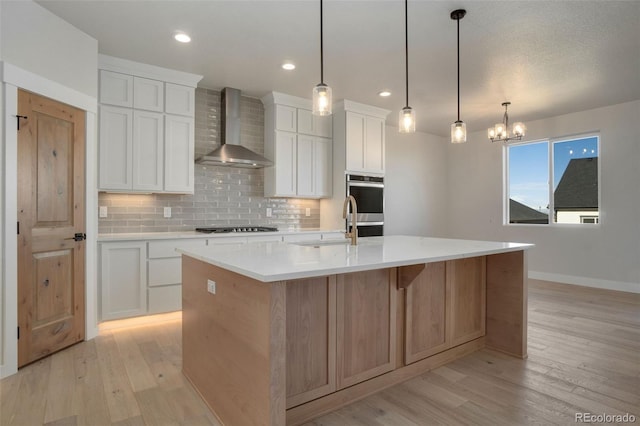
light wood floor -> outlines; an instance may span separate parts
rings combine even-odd
[[[574,424],[575,412],[618,414],[630,413],[640,420],[640,295],[606,291],[530,280],[529,303],[529,359],[519,360],[486,349],[374,395],[315,420],[310,425],[343,426],[466,424],[480,425],[553,424]],[[72,347],[22,369],[15,375],[0,381],[0,425],[170,425],[219,425],[181,373],[181,335],[179,319],[169,319],[159,324],[102,330],[98,338]]]

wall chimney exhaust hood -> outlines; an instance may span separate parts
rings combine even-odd
[[[196,160],[197,164],[234,167],[251,168],[261,168],[274,165],[271,161],[256,153],[244,147],[240,143],[240,104],[241,90],[230,88],[224,88],[221,93],[221,146]]]

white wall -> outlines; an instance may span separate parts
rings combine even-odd
[[[444,138],[437,136],[419,132],[411,134],[400,134],[397,128],[386,125],[386,148],[385,197],[385,235],[399,235],[397,234],[445,237],[446,232],[447,168],[447,144]]]
[[[67,23],[32,1],[7,2],[0,0],[0,65],[2,85],[2,108],[4,125],[0,134],[2,138],[2,189],[0,193],[2,200],[0,219],[2,219],[2,278],[0,290],[2,301],[0,311],[3,333],[0,342],[0,378],[12,374],[17,370],[17,262],[16,251],[17,169],[17,132],[15,126],[15,117],[17,105],[17,90],[21,88],[71,105],[87,111],[86,133],[87,171],[87,191],[86,195],[87,213],[87,239],[86,250],[87,335],[89,339],[97,334],[97,324],[90,324],[96,317],[96,264],[97,198],[95,177],[97,133],[96,126],[97,100],[97,41]]]
[[[22,1],[2,1],[2,13],[0,26],[3,60],[22,69],[27,70],[97,99],[97,41],[60,18],[33,2],[24,0]]]
[[[503,144],[488,142],[485,131],[472,133],[466,144],[456,145],[448,144],[448,199],[447,203],[448,235],[455,238],[502,240],[535,243],[536,247],[529,254],[530,277],[629,291],[640,292],[640,101],[626,103],[527,123],[526,141],[598,131],[601,137],[599,166],[601,198],[600,226],[503,225]]]

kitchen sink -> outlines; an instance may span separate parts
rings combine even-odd
[[[342,245],[346,245],[350,243],[350,239],[331,239],[329,240],[312,240],[295,242],[291,242],[291,244],[302,246],[307,246],[318,247],[323,246]]]

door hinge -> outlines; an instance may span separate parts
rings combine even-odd
[[[17,129],[19,132],[20,128],[20,119],[26,119],[29,117],[21,115],[16,115],[17,121]]]
[[[20,223],[18,220],[17,225],[17,233],[19,236],[20,232]]]
[[[17,338],[19,341],[20,337],[20,327],[17,327]]]

